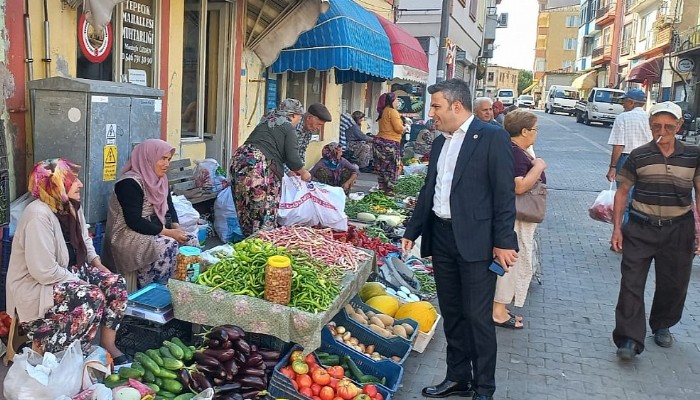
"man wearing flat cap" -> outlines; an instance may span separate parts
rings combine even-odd
[[[332,122],[332,117],[326,106],[320,103],[315,103],[309,106],[307,113],[303,114],[301,122],[297,126],[298,147],[300,157],[303,163],[305,163],[305,154],[312,135],[319,134],[321,129],[326,122]]]
[[[655,343],[662,348],[671,347],[673,342],[669,329],[680,321],[688,288],[694,254],[700,254],[696,242],[693,204],[693,187],[695,191],[696,204],[700,204],[700,148],[677,141],[675,135],[683,123],[681,107],[671,102],[664,102],[651,106],[649,122],[653,139],[632,151],[616,177],[620,185],[615,194],[613,229],[611,244],[614,251],[622,252],[620,292],[615,312],[616,325],[613,334],[618,356],[624,360],[630,360],[645,349],[646,325],[644,300],[647,277],[652,260],[655,264],[655,290],[649,320]],[[623,224],[623,214],[628,202],[628,196],[632,185],[636,188],[633,194],[628,223]]]

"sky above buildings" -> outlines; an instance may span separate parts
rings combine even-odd
[[[490,64],[528,70],[532,71],[534,62],[537,26],[538,4],[537,0],[503,0],[497,9],[499,13],[508,12],[508,28],[497,28],[496,35],[494,57],[490,60]]]

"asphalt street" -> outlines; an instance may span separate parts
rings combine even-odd
[[[681,323],[670,329],[676,340],[673,348],[663,349],[655,345],[648,326],[646,351],[631,362],[618,361],[611,335],[614,324],[614,308],[617,301],[621,256],[608,250],[612,226],[590,219],[587,210],[600,191],[609,188],[605,176],[609,164],[610,148],[607,144],[610,129],[601,125],[586,126],[565,115],[551,115],[536,111],[539,118],[539,135],[535,150],[547,163],[547,180],[549,191],[547,215],[539,230],[543,276],[542,285],[533,282],[524,308],[515,310],[523,315],[525,327],[521,330],[497,328],[499,349],[495,399],[549,399],[553,400],[596,399],[700,399],[700,292],[697,284],[700,280],[700,271],[695,265]],[[424,386],[439,383],[444,378],[446,341],[440,329],[423,354],[414,353],[406,360],[403,386],[393,399],[401,400],[424,398],[419,393]],[[654,280],[653,268],[647,283],[646,300],[647,318],[653,294]]]

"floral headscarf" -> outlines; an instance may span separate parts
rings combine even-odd
[[[165,216],[169,207],[167,201],[169,191],[168,176],[157,176],[155,169],[155,164],[167,153],[174,155],[175,149],[172,145],[160,139],[148,139],[134,147],[129,160],[121,171],[122,176],[138,176],[142,181],[144,185],[144,195],[148,201],[152,204],[155,212],[161,223],[165,224]]]
[[[377,121],[380,119],[385,108],[390,107],[388,108],[393,108],[393,103],[395,99],[395,94],[392,92],[383,93],[379,98],[377,105],[377,109],[378,115]]]
[[[341,169],[340,167],[341,165],[340,161],[342,157],[342,152],[339,156],[337,150],[341,148],[339,144],[335,142],[332,142],[325,145],[322,149],[322,156],[324,164],[331,173],[336,180],[340,177]]]
[[[80,201],[69,199],[68,192],[77,178],[77,174],[80,166],[67,159],[55,158],[38,162],[34,167],[30,175],[28,188],[33,197],[46,204],[58,218],[64,239],[67,243],[71,262],[75,265],[82,266],[87,260],[87,248],[83,238],[83,227],[75,212],[71,213],[71,204],[74,211],[80,210]]]
[[[77,177],[80,166],[67,159],[59,158],[54,158],[41,161],[35,164],[30,175],[28,189],[34,198],[38,199],[47,204],[53,213],[62,214],[68,213],[69,205],[68,191]]]
[[[302,116],[305,112],[304,107],[300,101],[292,98],[289,98],[282,101],[276,109],[269,112],[261,118],[260,124],[261,123],[267,122],[269,128],[274,128],[287,122],[291,122],[291,116],[297,114]]]

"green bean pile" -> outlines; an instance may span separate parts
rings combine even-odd
[[[340,292],[339,282],[345,272],[335,267],[328,266],[313,259],[303,251],[297,250],[288,251],[285,247],[276,247],[270,243],[257,239],[247,239],[234,245],[235,252],[233,256],[226,258],[211,266],[196,279],[198,284],[212,287],[212,291],[219,288],[235,295],[243,295],[259,298],[264,298],[265,279],[265,270],[269,256],[279,255],[289,257],[292,261],[292,288],[289,306],[308,312],[315,313],[326,311]]]
[[[424,184],[425,179],[425,175],[413,174],[415,175],[403,175],[397,180],[395,188],[395,193],[399,195],[412,196],[417,196]]]
[[[419,281],[420,285],[420,292],[429,295],[434,295],[437,293],[436,284],[433,276],[424,272],[414,271],[415,277]]]

